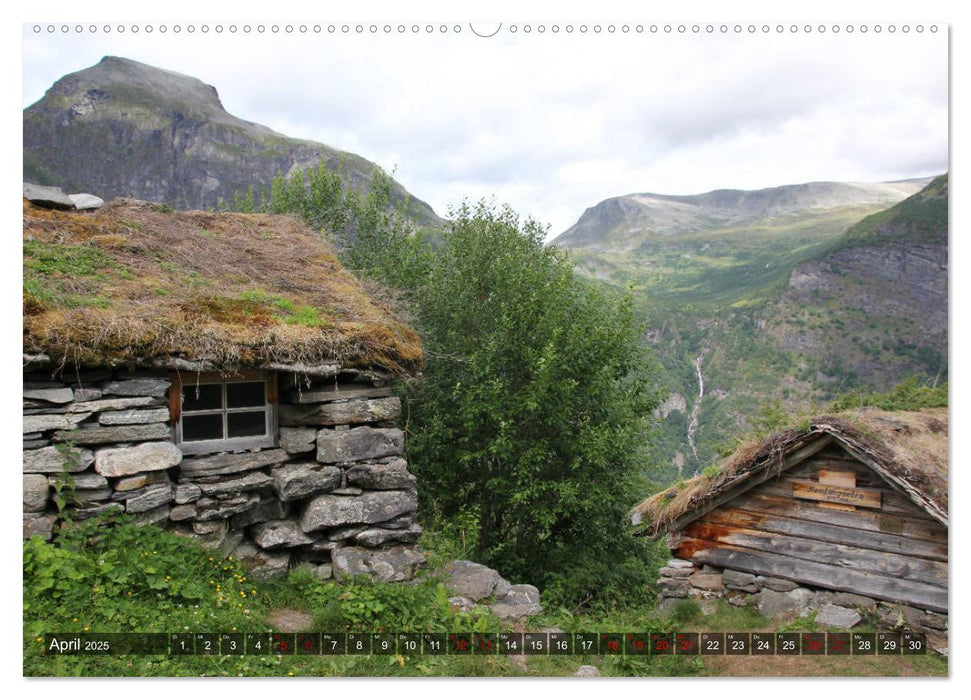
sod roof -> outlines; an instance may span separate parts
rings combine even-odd
[[[714,508],[729,494],[739,494],[761,482],[764,476],[777,474],[799,463],[786,457],[812,452],[811,444],[828,436],[853,456],[874,470],[926,512],[944,525],[948,525],[948,413],[946,408],[891,412],[873,408],[863,408],[834,415],[816,417],[801,425],[774,432],[763,439],[744,444],[722,464],[717,474],[699,476],[655,494],[635,507],[630,514],[636,535],[656,538],[667,532],[677,531]]]
[[[178,212],[163,206],[132,200],[115,200],[95,213],[58,212],[37,207],[23,200],[23,349],[26,356],[49,357],[52,362],[98,367],[145,366],[228,370],[259,367],[309,370],[322,367],[357,368],[411,375],[422,367],[422,350],[418,334],[397,318],[390,308],[341,267],[326,241],[295,218],[257,214]]]

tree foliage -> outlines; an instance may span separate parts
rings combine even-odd
[[[644,493],[650,415],[658,402],[653,366],[645,354],[634,319],[631,294],[614,294],[577,276],[565,252],[543,246],[544,228],[532,220],[522,221],[509,207],[465,203],[452,213],[439,245],[432,248],[401,212],[390,207],[390,178],[379,170],[370,189],[364,196],[345,190],[338,199],[331,174],[321,167],[307,183],[301,174],[274,183],[268,210],[298,212],[312,225],[332,230],[348,229],[340,250],[343,263],[358,273],[404,291],[425,345],[425,369],[421,380],[405,389],[409,463],[419,479],[425,516],[446,523],[463,522],[463,532],[475,530],[467,543],[474,558],[498,568],[505,577],[543,587],[547,600],[573,606],[587,602],[642,598],[650,583],[650,548],[628,534],[626,512]]]
[[[567,603],[643,589],[647,552],[626,534],[626,512],[636,498],[631,487],[645,468],[647,420],[658,400],[633,320],[630,295],[613,297],[578,278],[564,252],[543,246],[544,230],[532,220],[521,223],[512,209],[463,204],[454,214],[416,300],[426,354],[426,371],[407,401],[410,414],[409,460],[422,485],[422,492],[447,519],[470,513],[478,519],[477,556],[509,576],[537,584]]]

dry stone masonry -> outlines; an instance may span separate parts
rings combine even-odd
[[[930,647],[946,647],[947,615],[897,603],[891,603],[852,593],[813,588],[786,579],[770,577],[694,563],[674,557],[659,570],[658,586],[660,590],[659,611],[671,613],[681,601],[690,600],[700,604],[703,611],[710,607],[713,613],[713,601],[720,598],[735,607],[754,607],[761,616],[772,619],[778,616],[805,617],[815,613],[815,622],[819,625],[846,630],[867,624],[886,629],[905,629],[926,633]]]
[[[56,502],[66,500],[71,519],[82,519],[110,511],[133,514],[141,522],[159,524],[225,555],[235,555],[251,566],[255,576],[274,577],[299,564],[309,565],[321,578],[367,575],[379,581],[411,580],[426,560],[417,542],[422,528],[413,520],[418,505],[416,481],[403,458],[403,433],[393,424],[400,412],[400,401],[380,379],[362,383],[349,374],[317,378],[279,374],[279,446],[235,452],[184,455],[175,441],[169,406],[167,375],[110,371],[71,371],[59,375],[48,372],[28,372],[24,374],[23,537],[37,535],[50,540],[64,518]]]

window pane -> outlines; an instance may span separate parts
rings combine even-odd
[[[258,436],[266,434],[266,414],[264,410],[251,412],[231,413],[227,415],[228,421],[228,437],[233,438],[237,437]]]
[[[223,439],[222,414],[205,414],[201,415],[182,415],[182,438],[183,442],[218,439]]]
[[[261,381],[253,382],[227,383],[227,408],[256,407],[261,407],[265,405],[265,383]]]
[[[187,412],[203,410],[217,410],[222,408],[222,384],[204,384],[198,385],[192,384],[190,385],[183,385],[183,398],[182,411]]]

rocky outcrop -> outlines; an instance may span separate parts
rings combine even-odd
[[[484,605],[502,620],[516,620],[537,615],[543,612],[538,589],[530,584],[512,585],[495,570],[478,563],[458,559],[448,564],[443,571],[446,587],[451,595],[450,602],[459,609],[468,610],[473,608],[478,604]]]
[[[23,111],[24,180],[92,191],[107,199],[127,197],[168,204],[178,208],[208,210],[244,194],[252,184],[257,194],[268,191],[277,173],[289,174],[298,169],[316,168],[323,161],[332,172],[340,168],[348,184],[357,190],[370,184],[375,165],[361,157],[317,143],[291,138],[226,113],[215,89],[194,78],[119,57],[106,56],[95,66],[61,77],[39,101]],[[392,183],[391,205],[401,204],[421,224],[438,228],[444,223],[427,204],[410,195],[399,183]],[[66,197],[67,209],[77,205]]]

